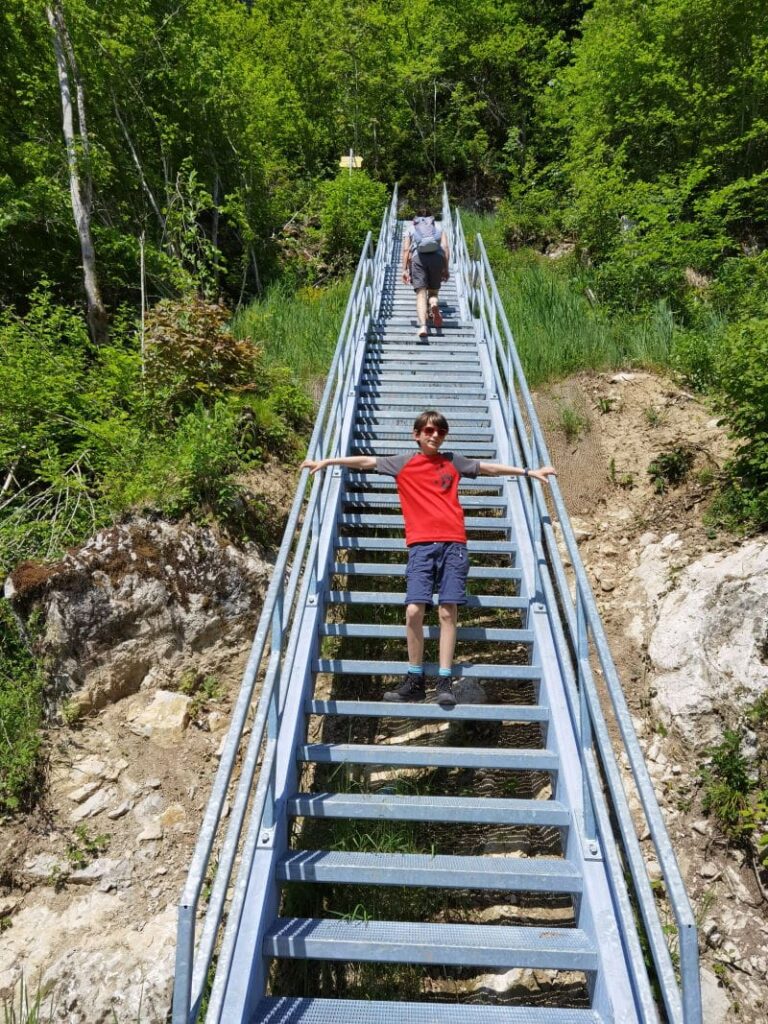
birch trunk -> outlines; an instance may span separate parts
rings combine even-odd
[[[46,6],[46,15],[52,31],[62,107],[63,133],[66,147],[71,199],[74,220],[80,243],[89,328],[93,341],[98,344],[107,339],[107,316],[100,291],[96,269],[96,258],[91,234],[90,177],[86,170],[85,182],[81,177],[78,158],[77,141],[74,124],[70,76],[67,60],[67,49],[72,52],[63,15],[59,4]],[[71,69],[76,80],[77,98],[81,116],[80,133],[83,150],[87,155],[88,143],[87,128],[84,121],[84,100],[81,87],[77,80],[76,67]]]

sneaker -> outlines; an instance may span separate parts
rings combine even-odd
[[[438,329],[442,328],[443,322],[443,317],[438,305],[436,304],[430,308],[430,319],[435,328]]]
[[[421,325],[417,332],[417,338],[420,343],[427,343],[428,333],[428,329],[426,325]]]
[[[395,690],[385,692],[383,696],[383,700],[389,702],[419,702],[425,699],[426,694],[423,675],[418,675],[414,673],[406,673],[402,682]]]
[[[434,702],[446,707],[450,707],[455,706],[457,702],[456,697],[453,691],[453,678],[438,677]]]

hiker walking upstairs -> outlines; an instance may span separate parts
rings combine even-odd
[[[402,276],[404,283],[411,283],[416,294],[416,301],[418,328],[417,335],[420,343],[425,343],[428,336],[428,323],[439,329],[442,325],[442,316],[439,306],[438,295],[441,283],[449,277],[449,264],[448,245],[441,225],[437,223],[428,208],[422,207],[404,232],[402,254]]]

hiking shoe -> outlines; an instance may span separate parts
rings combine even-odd
[[[385,692],[383,696],[383,700],[389,702],[419,702],[425,699],[426,694],[423,675],[418,675],[414,673],[407,673],[404,677],[403,681],[395,690]]]
[[[439,677],[437,681],[434,702],[446,707],[450,707],[455,706],[457,702],[456,697],[453,691],[453,678]]]
[[[438,305],[436,304],[430,308],[430,319],[435,328],[440,329],[443,325],[443,317]]]

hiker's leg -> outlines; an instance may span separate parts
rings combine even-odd
[[[413,666],[419,666],[423,664],[424,646],[424,640],[423,625],[425,613],[425,604],[409,603],[406,607],[406,633],[409,664]]]
[[[456,644],[458,616],[458,606],[454,604],[439,604],[439,613],[440,634],[439,643],[439,670],[451,672],[453,667],[453,662]]]
[[[416,299],[417,319],[419,327],[427,325],[427,288],[418,288],[416,291]]]

